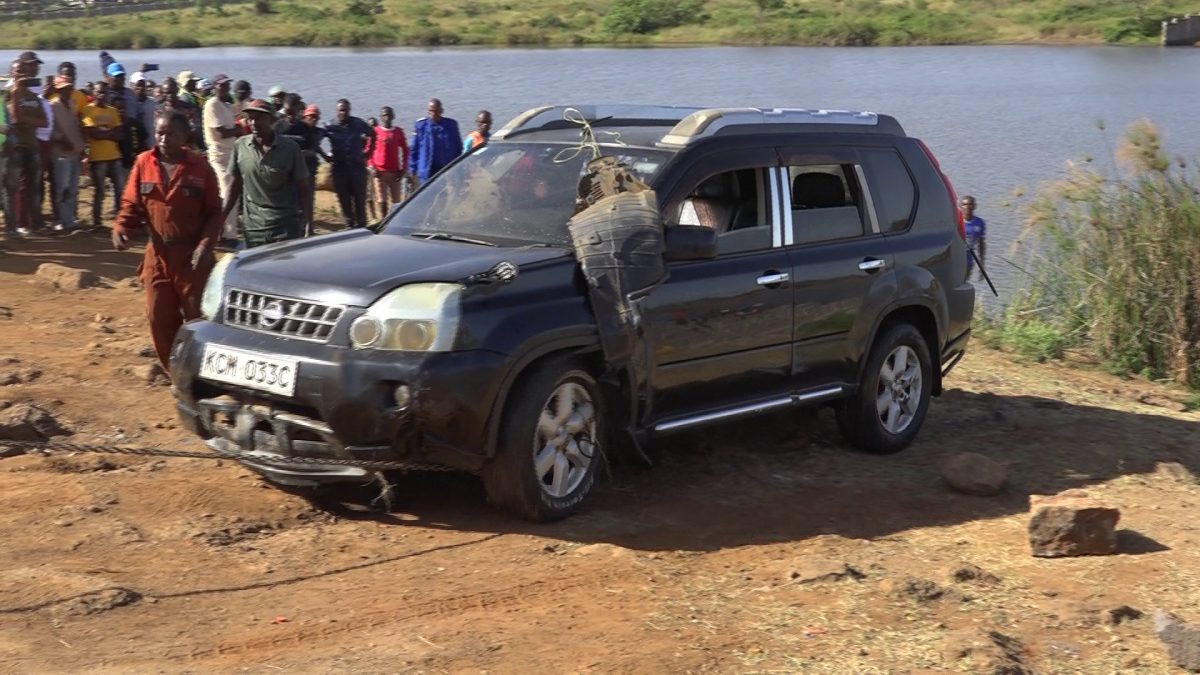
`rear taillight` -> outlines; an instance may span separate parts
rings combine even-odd
[[[966,240],[964,217],[959,207],[956,192],[949,177],[941,170],[940,163],[927,145],[919,139],[916,139],[918,144],[933,164],[939,175],[943,181],[948,191],[951,201],[952,209],[956,215],[958,232],[962,239]]]

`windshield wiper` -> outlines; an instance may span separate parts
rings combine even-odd
[[[493,247],[498,245],[492,242],[466,237],[459,235],[443,232],[415,232],[410,236],[422,238],[429,240],[438,240],[453,241]]]

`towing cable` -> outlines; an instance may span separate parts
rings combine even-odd
[[[453,472],[458,470],[450,467],[401,461],[389,461],[268,454],[234,453],[214,449],[210,452],[189,451],[159,448],[141,448],[96,444],[86,444],[47,440],[43,441],[0,440],[0,450],[8,448],[22,450],[29,454],[75,453],[128,455],[133,456],[187,458],[218,460],[229,459],[253,464],[278,466],[315,465],[361,468],[372,471],[436,471]]]

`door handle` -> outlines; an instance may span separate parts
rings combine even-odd
[[[884,269],[886,266],[886,261],[878,258],[867,258],[858,264],[858,270],[869,272],[873,272]]]
[[[790,280],[790,274],[785,272],[774,272],[770,273],[767,273],[757,278],[756,283],[761,286],[775,286],[786,282]]]

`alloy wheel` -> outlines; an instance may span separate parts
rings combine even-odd
[[[883,428],[891,434],[900,434],[912,423],[919,409],[923,385],[921,364],[915,351],[909,345],[900,345],[893,350],[884,361],[880,371],[876,401],[876,410]]]
[[[546,401],[538,420],[533,442],[533,461],[535,473],[542,490],[554,499],[569,496],[587,477],[589,467],[595,456],[597,418],[596,407],[587,389],[579,383],[567,381],[559,384]]]

